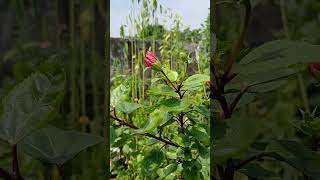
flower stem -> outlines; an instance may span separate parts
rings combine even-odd
[[[176,91],[178,91],[178,90],[175,86],[167,76],[162,69],[161,72],[169,82]]]

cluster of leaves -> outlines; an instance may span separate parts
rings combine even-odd
[[[1,169],[1,176],[8,179],[24,179],[23,175],[20,174],[19,167],[18,152],[24,153],[45,163],[54,164],[59,168],[61,177],[63,174],[63,170],[62,166],[68,161],[75,157],[82,150],[102,142],[103,137],[88,134],[60,129],[47,125],[54,109],[58,108],[64,96],[64,88],[65,78],[63,70],[59,64],[51,63],[41,64],[38,71],[33,73],[12,89],[2,100],[2,107],[0,119],[0,139],[5,142],[10,146],[12,153],[12,170],[8,171]]]
[[[154,81],[148,92],[152,103],[146,105],[129,102],[128,99],[130,88],[129,81],[126,85],[122,84],[113,90],[111,96],[111,104],[113,108],[111,114],[112,118],[116,121],[114,124],[117,128],[112,128],[111,143],[113,152],[112,155],[112,172],[116,174],[118,178],[130,177],[141,178],[150,178],[173,179],[181,176],[187,179],[203,179],[208,176],[209,162],[209,136],[208,121],[209,117],[208,106],[208,98],[204,97],[202,92],[204,82],[209,80],[209,75],[199,74],[191,76],[184,80],[177,72],[166,69],[167,79],[165,77],[152,79]],[[161,81],[170,81],[174,86],[164,83]]]

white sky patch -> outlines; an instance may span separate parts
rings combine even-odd
[[[181,18],[181,22],[184,28],[189,27],[192,29],[200,28],[209,14],[210,0],[158,0],[158,11],[160,3],[163,7],[171,9],[171,13],[178,14]],[[126,18],[130,14],[131,6],[131,0],[111,0],[110,15],[110,33],[111,37],[120,37],[120,28],[121,24],[126,25]],[[172,19],[164,23],[164,19],[169,19],[164,17],[159,12],[157,16],[159,19],[159,24],[164,24],[166,28],[170,28],[173,22]],[[134,0],[136,4],[138,0]],[[137,8],[136,13],[139,11]]]

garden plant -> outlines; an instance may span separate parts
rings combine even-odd
[[[120,31],[124,39],[128,39],[130,46],[125,45],[123,53],[129,60],[128,64],[123,64],[131,71],[123,71],[114,64],[112,68],[114,73],[112,79],[110,116],[111,120],[110,136],[111,140],[111,177],[118,179],[209,179],[209,146],[210,142],[209,133],[209,82],[208,39],[209,29],[208,22],[204,22],[203,28],[197,31],[190,32],[190,28],[184,30],[179,17],[163,6],[157,4],[157,0],[151,1],[132,1],[132,10],[129,16],[128,24],[122,26]],[[162,29],[158,22],[159,14],[173,20],[172,27]],[[140,9],[140,12],[135,12],[134,9]],[[191,49],[186,47],[187,44],[191,45]],[[127,56],[129,51],[132,56]]]

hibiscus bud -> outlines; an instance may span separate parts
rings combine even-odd
[[[144,60],[146,64],[147,67],[151,67],[157,60],[157,58],[154,54],[153,52],[149,51],[147,51],[146,56],[145,54]]]
[[[155,55],[152,51],[147,51],[147,52],[144,58],[145,63],[147,67],[151,67],[153,69],[157,71],[161,71],[161,67],[159,61],[157,61],[157,57]]]
[[[313,63],[308,65],[309,71],[313,76],[314,77],[319,80],[320,80],[320,63]]]

